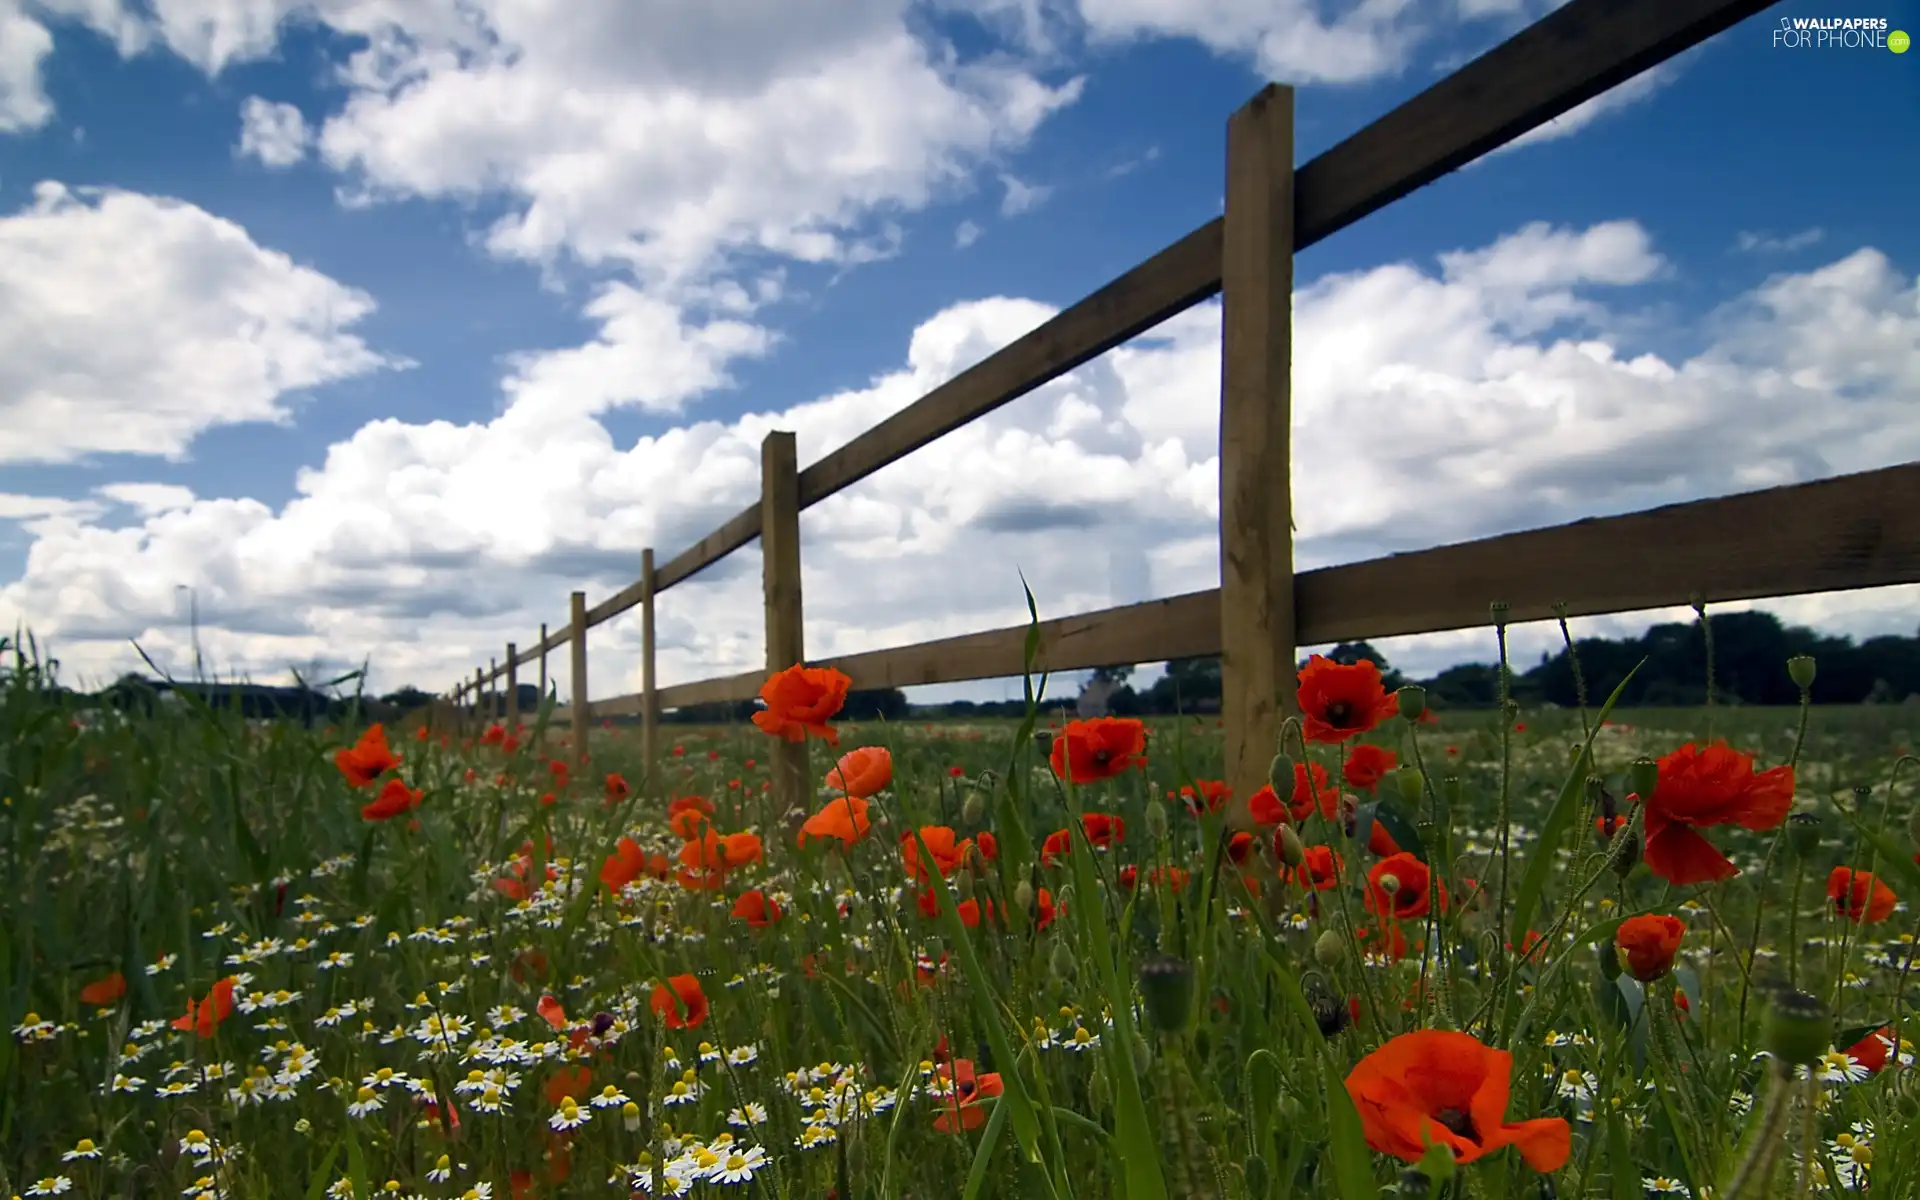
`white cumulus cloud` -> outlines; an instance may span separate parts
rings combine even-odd
[[[1920,422],[1908,399],[1920,385],[1920,287],[1876,249],[1860,247],[1732,298],[1704,324],[1698,352],[1664,359],[1635,346],[1636,287],[1677,270],[1638,224],[1615,221],[1577,230],[1529,224],[1488,245],[1318,278],[1296,294],[1294,482],[1301,568],[1920,458]],[[1011,297],[955,304],[923,321],[898,359],[862,387],[725,423],[694,420],[623,446],[580,409],[536,425],[375,422],[334,446],[278,511],[249,500],[203,498],[115,529],[77,520],[37,537],[25,576],[0,591],[0,625],[18,617],[60,638],[65,659],[107,676],[123,664],[125,638],[184,653],[175,587],[193,584],[210,657],[264,671],[317,656],[372,654],[380,686],[444,686],[564,614],[566,592],[584,586],[595,600],[634,579],[642,546],[669,558],[756,498],[760,441],[769,429],[794,429],[804,465],[1050,316],[1051,307]],[[1204,305],[818,505],[802,516],[809,653],[839,654],[1018,623],[1023,572],[1050,616],[1216,585],[1218,306]],[[757,553],[751,547],[660,599],[661,681],[676,682],[754,667],[762,654]],[[1916,590],[1762,603],[1761,607],[1844,631],[1906,631]],[[638,627],[632,615],[593,632],[594,694],[633,689]],[[1421,671],[1490,652],[1484,632],[1385,642],[1395,660]],[[1519,631],[1518,655],[1547,647],[1547,631]],[[1631,628],[1632,616],[1583,627]]]
[[[103,452],[182,457],[196,434],[222,424],[285,420],[289,393],[400,364],[378,354],[348,329],[374,309],[372,298],[254,242],[242,227],[183,202],[118,191],[77,190],[52,182],[40,184],[26,209],[0,217],[0,462],[65,463]]]

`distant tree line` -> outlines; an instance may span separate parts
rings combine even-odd
[[[1708,632],[1712,642],[1714,700],[1723,704],[1790,705],[1799,697],[1784,664],[1793,655],[1811,655],[1818,666],[1811,699],[1818,704],[1900,703],[1920,695],[1920,636],[1881,635],[1859,642],[1784,623],[1768,612],[1710,613],[1705,628],[1698,621],[1656,625],[1636,639],[1587,638],[1576,641],[1572,658],[1564,648],[1525,668],[1510,663],[1512,694],[1521,705],[1576,705],[1582,679],[1589,704],[1603,701],[1637,663],[1647,660],[1621,697],[1628,707],[1695,706],[1707,698]],[[157,680],[130,673],[96,694],[74,694],[82,706],[103,705],[127,711],[149,711],[168,694],[219,708],[237,707],[250,719],[295,719],[305,724],[394,719],[433,702],[435,697],[410,685],[378,697],[332,695],[312,687]],[[1103,694],[1103,710],[1118,716],[1218,712],[1221,698],[1220,658],[1211,656],[1169,662],[1163,675],[1144,689],[1131,686],[1132,666],[1100,667],[1086,686]],[[1381,668],[1387,688],[1421,682],[1434,708],[1485,708],[1497,703],[1498,664],[1462,663],[1425,680],[1408,680],[1367,642],[1337,645],[1328,657],[1346,664],[1368,659]],[[1017,716],[1025,711],[1024,699],[913,705],[899,688],[851,691],[840,716],[850,721]],[[759,705],[751,700],[686,706],[663,714],[663,724],[744,723]],[[518,711],[529,716],[540,708],[541,692],[533,684],[519,684]],[[505,696],[494,697],[493,715],[505,717]],[[619,717],[612,724],[636,724],[638,717]]]

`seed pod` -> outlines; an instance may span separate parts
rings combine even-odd
[[[1071,982],[1077,971],[1077,960],[1066,941],[1056,941],[1051,958],[1051,967],[1055,975],[1063,981]]]
[[[1145,813],[1146,826],[1150,835],[1156,842],[1168,835],[1170,828],[1170,822],[1165,804],[1155,801],[1149,801]]]
[[[1162,1032],[1173,1032],[1184,1028],[1191,1012],[1194,988],[1193,971],[1188,963],[1168,956],[1158,956],[1147,961],[1140,967],[1139,978],[1140,989],[1151,1026]]]
[[[1427,698],[1425,688],[1418,685],[1408,684],[1399,688],[1395,694],[1399,713],[1405,720],[1416,720],[1427,708]]]
[[[1788,990],[1775,994],[1763,1025],[1762,1044],[1771,1056],[1787,1067],[1810,1066],[1819,1060],[1828,1048],[1832,1037],[1831,1018],[1826,1005],[1815,996],[1802,991]]]
[[[1629,775],[1633,792],[1645,802],[1653,797],[1658,786],[1659,774],[1658,763],[1653,759],[1644,755],[1635,759],[1630,768]]]
[[[1013,898],[1016,906],[1026,913],[1032,913],[1036,901],[1035,890],[1029,881],[1022,879],[1016,885]]]
[[[1424,791],[1424,775],[1416,768],[1409,766],[1399,768],[1394,774],[1396,786],[1403,801],[1410,806],[1417,805]]]
[[[1803,694],[1809,691],[1816,677],[1816,660],[1810,655],[1798,655],[1788,658],[1786,665],[1790,679]]]
[[[1790,815],[1787,822],[1787,838],[1790,851],[1799,858],[1806,858],[1817,852],[1822,836],[1824,823],[1816,812],[1802,811]]]
[[[1313,954],[1315,961],[1328,970],[1336,969],[1346,957],[1346,941],[1340,934],[1330,929],[1321,933],[1313,944]]]

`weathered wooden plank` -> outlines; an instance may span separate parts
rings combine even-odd
[[[1505,601],[1513,622],[1551,619],[1561,601],[1575,617],[1681,606],[1697,596],[1711,604],[1920,582],[1920,462],[1826,480],[1673,505],[1308,571],[1295,576],[1296,640],[1302,646],[1486,626],[1490,602]],[[1216,654],[1221,644],[1219,589],[1042,621],[1040,667],[1060,671]],[[1020,675],[1028,626],[1018,625],[929,642],[820,660],[849,674],[856,689],[903,687]],[[765,675],[759,671],[660,689],[661,707],[752,698]]]
[[[1291,393],[1294,103],[1291,89],[1272,84],[1232,116],[1228,126],[1224,241],[1219,459],[1220,629],[1224,772],[1236,799],[1236,816],[1265,779],[1276,748],[1283,704],[1290,709],[1295,689],[1293,555],[1291,524]]]

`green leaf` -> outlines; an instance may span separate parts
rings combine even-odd
[[[986,1182],[988,1168],[994,1151],[1007,1123],[1009,1106],[995,1101],[984,1128],[981,1140],[974,1153],[962,1195],[962,1200],[976,1200]]]
[[[1373,817],[1386,829],[1388,834],[1403,852],[1412,854],[1424,862],[1430,862],[1424,841],[1412,822],[1395,802],[1383,798],[1373,806]],[[1367,825],[1363,836],[1371,837],[1371,826]]]
[[[1871,847],[1874,853],[1876,867],[1881,873],[1896,876],[1900,885],[1898,890],[1920,896],[1920,865],[1915,862],[1910,852],[1903,851],[1900,844],[1882,830],[1868,825],[1865,820],[1836,800],[1834,807]]]
[[[1516,895],[1508,940],[1512,945],[1521,945],[1538,909],[1541,897],[1552,877],[1563,870],[1558,861],[1558,852],[1579,809],[1591,763],[1594,739],[1636,673],[1647,661],[1643,658],[1621,681],[1608,698],[1572,765],[1553,806],[1543,823],[1534,845],[1530,850],[1527,869]]]
[[[312,1177],[306,1194],[307,1200],[322,1200],[332,1182],[332,1171],[342,1149],[343,1142],[337,1139],[330,1148],[318,1171]]]
[[[1070,860],[1076,898],[1069,915],[1077,922],[1083,945],[1088,948],[1112,1014],[1113,1038],[1103,1040],[1113,1085],[1119,1152],[1127,1200],[1166,1200],[1166,1183],[1161,1172],[1155,1132],[1147,1117],[1145,1103],[1132,1059],[1134,1036],[1134,983],[1131,974],[1121,975],[1103,907],[1103,895],[1097,883],[1077,791],[1068,780],[1064,789],[1068,805],[1071,836]]]
[[[1330,1051],[1323,1049],[1319,1055],[1327,1094],[1327,1106],[1331,1132],[1330,1150],[1336,1191],[1342,1200],[1377,1200],[1379,1190],[1361,1120]]]
[[[944,936],[967,979],[968,989],[996,1062],[1006,1066],[1002,1073],[1003,1095],[1000,1103],[1008,1108],[1017,1140],[1029,1161],[1041,1164],[1039,1120],[1023,1079],[1015,1068],[1016,1058],[1000,1015],[992,983],[980,961],[972,939],[960,918],[950,887],[938,871],[926,872],[938,899],[940,924]],[[930,863],[936,861],[916,826],[911,832],[921,862]]]

